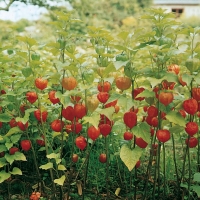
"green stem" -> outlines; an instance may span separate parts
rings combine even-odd
[[[147,168],[145,175],[144,186],[143,190],[144,192],[142,200],[145,200],[147,192],[148,181],[150,174],[150,170],[151,172],[153,158],[154,152],[154,146],[153,148],[152,144],[155,144],[155,140],[156,138],[155,133],[153,139],[151,139],[151,144],[150,155]]]
[[[107,199],[109,196],[109,152],[108,145],[108,141],[107,137],[105,137],[105,141],[106,151],[106,160],[107,158],[106,163],[106,185]]]
[[[187,153],[189,148],[189,147],[187,144],[186,149],[184,155],[184,157],[182,169],[180,180],[180,182],[181,182],[184,176],[185,170],[185,166]],[[188,138],[189,140],[189,137]]]
[[[200,172],[200,134],[199,130],[197,134],[198,140],[198,144],[197,157],[197,171]],[[199,119],[199,125],[200,123],[200,117]]]
[[[188,180],[189,178],[188,183],[188,199],[190,199],[190,195],[191,181],[191,166],[190,153],[190,148],[188,148],[188,164],[189,172],[189,176]],[[188,140],[189,141],[189,138],[188,136]],[[190,143],[188,142],[188,144]]]
[[[177,181],[178,187],[178,197],[180,194],[180,181],[178,173],[178,169],[176,161],[176,157],[175,146],[174,136],[173,133],[171,134],[172,138],[173,152],[173,157],[175,169]]]
[[[94,146],[95,142],[94,140],[93,142],[89,150],[88,151],[89,146],[87,144],[87,148],[88,152],[86,156],[84,164],[86,165],[84,169],[84,176],[83,187],[82,200],[86,199],[85,198],[85,194],[86,184],[88,169],[89,163],[89,159],[92,148]]]
[[[160,170],[160,156],[161,148],[161,144],[159,141],[158,150],[158,154],[157,159],[158,157],[158,161],[157,164],[158,162],[157,167],[157,169],[158,173],[157,171],[158,175],[158,197],[160,197],[160,189],[161,183]]]
[[[42,129],[44,137],[45,147],[46,155],[50,154],[49,153],[47,141],[47,137],[44,125],[42,122]],[[50,175],[53,187],[53,192],[55,199],[57,199],[56,196],[56,187],[54,181],[54,177],[52,169],[53,168],[49,169],[50,173]],[[50,160],[48,157],[48,162],[49,164]]]
[[[41,183],[42,183],[40,174],[39,169],[36,158],[36,154],[31,141],[29,136],[26,130],[26,135],[29,141],[30,141],[31,147],[33,154],[34,163],[38,177]]]
[[[67,189],[68,187],[67,192],[68,190],[67,195],[67,200],[71,199],[70,198],[70,192],[71,186],[70,188],[73,171],[72,168],[73,163],[72,159],[73,157],[75,144],[74,141],[74,135],[76,130],[72,130],[71,137],[72,135],[72,148],[70,158],[70,165],[69,169],[70,171],[68,176],[68,180]],[[74,118],[74,125],[76,122],[76,118]],[[74,127],[76,127],[75,125]]]
[[[63,156],[62,157],[63,152],[64,142],[64,136],[63,127],[61,130],[61,141],[60,156],[61,160]],[[64,107],[62,103],[61,107],[60,116],[61,123],[62,125],[63,121],[62,111]],[[64,91],[63,86],[61,89],[61,92],[63,95]],[[63,72],[63,79],[65,75],[65,69]]]
[[[166,168],[165,155],[165,146],[163,142],[163,168],[164,182],[164,199],[166,196],[166,186],[167,188],[166,181]]]

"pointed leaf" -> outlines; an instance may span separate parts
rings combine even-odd
[[[0,162],[0,168],[5,167],[3,166],[7,165],[6,159],[4,158],[2,159],[1,157]]]
[[[10,149],[13,145],[13,143],[11,142],[6,142],[5,145],[7,149]]]
[[[180,132],[184,131],[184,127],[179,125],[175,125],[175,126],[169,128],[170,133],[176,133],[174,134],[178,133],[182,133]]]
[[[10,139],[12,142],[13,143],[17,143],[21,137],[23,135],[19,134],[14,134],[16,135],[12,135],[10,138]]]
[[[194,185],[191,187],[193,191],[197,194],[198,197],[200,197],[200,186],[198,185]]]
[[[183,74],[182,76],[182,80],[187,83],[188,87],[189,86],[193,78],[191,75],[187,74]]]
[[[146,123],[142,122],[142,123],[134,127],[133,127],[132,131],[135,136],[140,137],[145,141],[145,142],[150,143],[150,126]]]
[[[103,76],[104,78],[111,72],[115,72],[116,70],[114,65],[112,64],[114,63],[110,63],[105,69],[103,72]]]
[[[0,114],[0,121],[3,122],[9,122],[12,118],[13,117],[5,113],[1,113],[3,114]]]
[[[113,62],[115,69],[118,70],[122,67],[126,66],[126,65],[129,61],[130,60],[126,61],[117,61]]]
[[[19,168],[15,167],[14,167],[12,171],[13,172],[9,172],[12,174],[15,175],[22,175],[22,172]]]
[[[50,162],[44,165],[42,165],[38,168],[46,170],[54,168],[53,167],[53,163]]]
[[[134,104],[133,99],[124,95],[121,95],[121,98],[120,96],[118,100],[118,104],[120,107],[124,107],[125,112],[126,111],[130,109],[132,107],[133,107]]]
[[[63,185],[66,178],[64,174],[61,178],[57,179],[54,180],[54,183],[57,183],[59,185]]]
[[[100,115],[99,114],[95,114],[91,116],[86,116],[83,118],[84,122],[85,123],[89,123],[95,127],[96,128],[98,128],[98,126],[100,119]]]
[[[1,183],[8,179],[11,175],[12,174],[5,172],[4,170],[0,172],[0,183]]]
[[[7,151],[7,149],[5,145],[3,144],[1,144],[0,147],[0,152]]]
[[[66,170],[66,167],[65,166],[60,164],[59,166],[58,164],[58,170]]]
[[[155,97],[155,93],[153,91],[145,90],[136,96],[138,97],[136,98],[141,97]]]
[[[5,136],[10,136],[16,133],[19,133],[21,130],[20,131],[19,127],[14,127],[12,128],[11,128]]]
[[[115,93],[111,95],[106,103],[109,103],[120,98],[122,96],[120,94],[116,93]]]
[[[104,115],[110,120],[112,120],[112,116],[115,111],[114,107],[107,107],[109,108],[102,109],[100,112],[100,114]]]
[[[29,77],[33,72],[31,68],[30,67],[26,67],[22,69],[22,73],[24,76],[25,77]]]
[[[49,159],[55,158],[53,159],[59,158],[59,154],[52,153],[48,155],[47,154],[47,158],[51,158]]]
[[[14,162],[15,158],[15,155],[11,155],[6,153],[4,157],[5,157],[6,161],[10,163],[10,165]]]
[[[200,182],[200,173],[198,172],[199,173],[195,173],[194,176],[193,181],[198,182]]]
[[[24,154],[20,152],[17,152],[13,155],[16,161],[17,159],[19,162],[19,160],[23,161],[27,161],[25,155]]]
[[[144,150],[138,147],[134,148],[135,149],[131,149],[127,146],[129,145],[127,145],[126,144],[122,146],[120,150],[120,156],[121,160],[122,160],[129,170],[130,171],[134,168],[137,162],[140,158],[142,154],[143,151]]]
[[[62,161],[60,160],[62,159],[59,158],[55,159],[57,165]]]
[[[186,123],[186,121],[185,120],[179,112],[172,111],[170,112],[165,116],[167,120],[169,120],[171,122],[179,125],[185,127]]]

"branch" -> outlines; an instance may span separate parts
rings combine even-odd
[[[7,3],[6,7],[0,7],[0,10],[9,11],[9,9],[11,5],[15,0],[10,0],[8,4]]]

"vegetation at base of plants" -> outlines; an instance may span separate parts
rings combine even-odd
[[[161,9],[150,9],[139,18],[148,22],[149,26],[145,27],[138,26],[133,30],[119,30],[115,32],[101,27],[87,26],[87,34],[77,34],[73,28],[84,22],[73,17],[73,13],[55,10],[53,14],[54,20],[50,22],[54,36],[41,42],[37,36],[16,34],[12,38],[3,42],[0,47],[0,182],[0,198],[9,199],[130,199],[199,199],[200,162],[199,121],[200,113],[199,103],[200,95],[198,91],[200,71],[198,67],[200,50],[198,41],[200,32],[200,27],[185,27],[174,19],[174,15]],[[100,82],[103,87],[99,88]]]

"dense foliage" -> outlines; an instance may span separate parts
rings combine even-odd
[[[200,32],[200,27],[185,27],[174,20],[174,15],[159,9],[150,9],[146,15],[141,16],[141,19],[147,21],[149,26],[139,26],[132,31],[112,32],[100,27],[88,26],[86,36],[71,30],[83,22],[72,17],[72,13],[54,11],[54,20],[50,23],[55,31],[54,36],[45,44],[36,39],[33,33],[32,37],[25,35],[14,35],[8,40],[4,39],[0,47],[0,176],[0,198],[11,199],[114,199],[199,199],[200,185],[200,150],[199,123],[200,111],[199,104],[200,98],[199,79],[200,49],[198,40]]]

